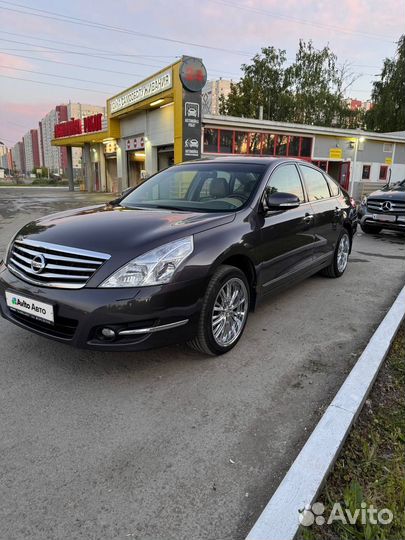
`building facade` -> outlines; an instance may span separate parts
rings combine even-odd
[[[200,83],[203,78],[203,69],[188,73],[190,57],[183,57],[181,60],[111,98],[107,102],[107,121],[91,132],[64,133],[62,124],[61,133],[53,141],[53,145],[83,148],[83,161],[88,189],[117,192],[136,185],[152,174],[173,164],[201,157],[210,158],[229,155],[292,157],[314,163],[326,171],[354,196],[360,197],[365,184],[375,183],[375,189],[389,181],[393,182],[405,178],[405,137],[402,133],[384,134],[364,131],[222,116],[215,114],[203,114],[203,93],[208,85],[200,86],[201,90],[187,90],[193,74]],[[74,131],[78,126],[68,124]],[[199,59],[190,60],[202,63]]]
[[[20,174],[24,174],[26,169],[25,162],[25,156],[24,145],[22,141],[19,141],[13,146],[12,151],[12,158],[13,160],[12,169],[15,173]]]
[[[222,94],[225,98],[229,95],[231,88],[232,81],[220,78],[220,79],[208,81],[207,82],[202,91],[202,111],[203,115],[207,114],[216,115],[220,115],[220,98]]]
[[[85,117],[96,114],[100,114],[105,115],[105,107],[88,104],[74,103],[70,103],[57,106],[46,115],[39,123],[42,159],[44,166],[48,168],[50,172],[59,174],[66,173],[68,162],[66,147],[61,147],[53,146],[52,141],[55,136],[55,126],[61,123],[70,121],[72,119],[79,119],[81,122]],[[73,167],[76,176],[82,165],[82,153],[80,148],[74,148],[72,153],[73,163]]]
[[[36,129],[31,129],[24,135],[23,139],[25,159],[25,173],[29,174],[33,172],[42,166],[42,163],[40,151],[40,146],[38,130]]]

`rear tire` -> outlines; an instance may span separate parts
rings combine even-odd
[[[187,344],[194,349],[207,355],[221,355],[231,350],[240,339],[246,326],[250,305],[250,299],[249,286],[245,274],[237,268],[229,265],[221,265],[212,276],[205,294],[196,336]]]
[[[332,278],[337,278],[341,277],[346,270],[351,246],[351,242],[349,234],[345,229],[340,235],[334,252],[332,263],[321,271],[321,274],[327,277]]]
[[[362,230],[365,234],[377,234],[381,232],[382,228],[383,227],[379,227],[371,226],[366,224],[362,224],[360,225]]]

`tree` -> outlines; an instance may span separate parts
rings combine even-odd
[[[286,77],[286,51],[270,47],[266,47],[253,57],[251,64],[244,64],[240,67],[244,74],[240,81],[231,85],[231,90],[227,98],[220,97],[220,114],[254,118],[259,116],[260,107],[263,107],[263,115],[264,119],[282,120],[288,115],[288,111],[291,106],[291,98]]]
[[[227,98],[220,97],[220,114],[258,118],[261,106],[264,113],[263,117],[270,120],[343,127],[358,127],[360,123],[360,112],[350,111],[343,99],[344,93],[354,80],[346,65],[338,69],[336,56],[328,46],[319,50],[315,48],[312,42],[300,40],[295,60],[292,65],[286,67],[286,51],[271,47],[263,48],[260,54],[254,56],[251,64],[243,64],[241,68],[244,74],[239,82],[231,85],[231,91]]]
[[[373,107],[366,113],[366,124],[368,129],[382,132],[399,131],[405,130],[405,35],[402,35],[398,42],[396,58],[386,58],[380,76],[380,80],[373,83],[372,97]]]

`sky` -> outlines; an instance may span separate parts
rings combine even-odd
[[[147,1],[123,0],[116,2],[104,0],[30,0],[0,1],[0,141],[10,147],[31,128],[37,128],[38,121],[57,104],[75,102],[105,105],[106,99],[174,61],[183,54],[201,57],[206,65],[209,79],[224,78],[239,80],[241,64],[246,63],[263,47],[270,46],[286,50],[288,60],[293,62],[300,38],[313,41],[316,47],[321,48],[328,44],[338,57],[339,64],[348,63],[356,79],[346,95],[363,100],[369,99],[372,82],[380,71],[384,58],[394,56],[397,40],[405,28],[405,0],[272,0],[151,0]]]

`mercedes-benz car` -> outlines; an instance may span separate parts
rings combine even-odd
[[[0,267],[0,306],[3,317],[21,327],[46,337],[80,347],[101,350],[139,350],[186,341],[199,351],[213,355],[225,353],[234,347],[242,335],[250,312],[269,295],[319,271],[331,278],[339,278],[345,272],[357,224],[356,204],[338,184],[320,169],[303,161],[280,158],[239,158],[234,157],[184,163],[159,172],[120,198],[105,204],[57,213],[27,224],[12,239]]]
[[[377,234],[383,229],[388,229],[396,231],[405,231],[405,180],[386,185],[381,189],[373,192],[368,196],[363,197],[359,210],[360,225],[363,232],[367,234]]]

